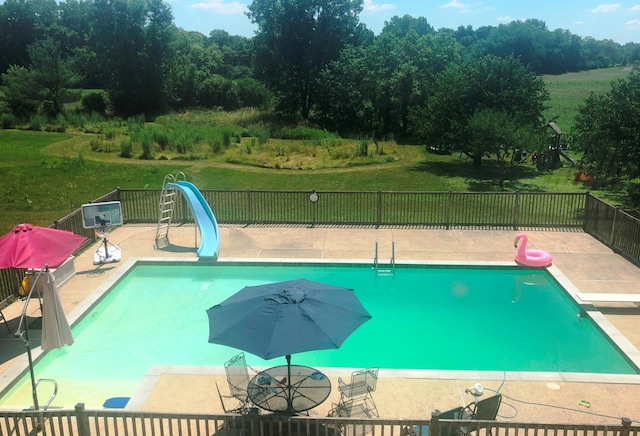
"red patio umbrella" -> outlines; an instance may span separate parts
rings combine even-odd
[[[66,319],[62,323],[63,313],[59,303],[49,305],[49,300],[57,299],[57,290],[50,268],[58,268],[87,238],[68,231],[36,226],[29,224],[19,224],[8,233],[0,238],[0,268],[16,268],[39,269],[41,274],[46,273],[49,285],[48,296],[46,291],[47,307],[47,325],[43,319],[43,349],[58,348],[65,344],[72,344],[73,340]],[[15,337],[22,337],[27,351],[35,411],[39,409],[38,396],[31,352],[28,323],[24,323],[28,304],[35,286],[35,281],[27,295]],[[64,337],[60,340],[52,340],[51,335],[61,334],[61,331],[44,331],[45,327],[49,329],[59,327],[64,328]],[[44,343],[45,337],[49,337],[47,344]],[[54,321],[49,321],[53,315]]]
[[[11,231],[0,238],[0,268],[26,268],[41,269],[45,264],[52,268],[58,268],[87,238],[68,231],[25,224],[18,224]]]

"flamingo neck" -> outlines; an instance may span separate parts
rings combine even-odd
[[[526,257],[526,247],[528,240],[527,236],[525,235],[521,235],[517,238],[522,240],[522,242],[518,247],[517,252],[517,256],[520,257]]]

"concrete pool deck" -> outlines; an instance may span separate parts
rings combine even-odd
[[[470,396],[459,392],[479,380],[486,389],[499,389],[504,396],[498,420],[546,422],[619,424],[621,416],[640,421],[637,403],[640,393],[638,377],[611,383],[597,377],[590,383],[545,377],[538,380],[521,381],[510,377],[503,383],[502,374],[451,374],[446,378],[418,377],[406,378],[393,371],[382,371],[374,397],[382,418],[428,418],[434,409],[447,410],[463,402],[470,403]],[[423,261],[488,261],[513,262],[515,231],[501,230],[370,228],[263,226],[221,226],[220,259],[272,260],[277,259],[355,260],[373,261],[377,240],[380,264],[388,264],[394,240],[396,262]],[[546,250],[554,255],[554,266],[582,293],[634,294],[640,281],[640,269],[624,259],[590,236],[579,231],[539,231],[529,230],[529,247]],[[98,245],[92,246],[75,259],[76,276],[59,290],[65,312],[69,313],[112,276],[125,261],[132,258],[195,258],[196,230],[192,225],[171,228],[169,236],[172,244],[161,250],[154,250],[155,226],[128,225],[115,230],[108,239],[122,249],[122,263],[93,265],[93,255]],[[221,362],[212,362],[212,367],[152,367],[138,390],[132,397],[128,408],[149,411],[185,413],[222,413],[222,407],[216,393],[215,382],[225,394],[227,390]],[[636,349],[640,349],[640,308],[634,302],[593,302],[607,320],[617,328]],[[26,362],[24,346],[0,325],[0,380],[15,362]],[[334,388],[328,400],[311,413],[326,416],[332,403],[337,401],[337,376],[348,377],[349,373],[327,370]],[[14,332],[22,305],[18,301],[3,310]],[[31,304],[28,315],[39,317],[37,305]],[[589,408],[578,405],[582,399],[590,402]],[[391,348],[389,352],[411,352]]]

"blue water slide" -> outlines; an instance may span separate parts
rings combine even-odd
[[[196,224],[199,228],[201,236],[201,244],[197,251],[198,257],[218,259],[220,241],[217,221],[208,203],[196,186],[189,182],[185,181],[179,181],[176,183],[167,183],[166,189],[174,189],[180,192],[185,199],[193,215]]]

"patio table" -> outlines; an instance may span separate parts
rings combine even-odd
[[[287,412],[288,367],[283,365],[266,369],[256,374],[250,381],[248,385],[248,396],[251,402],[262,409],[274,412]],[[291,383],[292,408],[295,413],[303,412],[318,406],[328,398],[331,390],[331,383],[326,375],[314,368],[300,365],[291,365]]]

